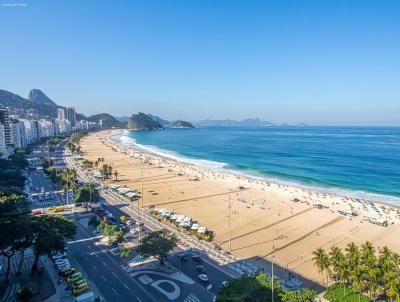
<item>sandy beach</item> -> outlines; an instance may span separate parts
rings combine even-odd
[[[342,247],[353,241],[359,245],[369,240],[377,247],[387,246],[394,251],[400,252],[400,222],[396,208],[344,197],[315,192],[296,187],[214,171],[125,147],[112,140],[112,136],[117,135],[122,130],[114,130],[93,133],[82,139],[80,143],[84,158],[92,160],[102,157],[119,173],[117,182],[114,178],[108,182],[130,188],[139,188],[143,185],[143,207],[153,206],[170,210],[191,217],[215,233],[214,243],[226,250],[229,250],[229,208],[228,197],[231,202],[231,253],[242,259],[251,259],[253,263],[262,265],[274,255],[276,264],[294,271],[307,278],[320,283],[323,277],[314,266],[312,260],[312,252],[320,246],[328,250],[335,245]],[[379,222],[388,221],[388,227],[380,226],[367,221]],[[154,195],[147,191],[154,189],[158,194]],[[358,213],[353,217],[351,213]]]

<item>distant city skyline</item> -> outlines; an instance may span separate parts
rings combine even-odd
[[[275,123],[305,123],[313,125],[400,125],[400,28],[400,1],[288,1],[120,1],[111,3],[104,1],[25,1],[23,6],[0,6],[0,33],[2,44],[0,48],[0,89],[4,89],[25,97],[32,88],[40,89],[59,105],[76,107],[76,111],[88,115],[105,112],[117,116],[128,116],[136,112],[151,113],[170,120],[234,119],[257,118]]]

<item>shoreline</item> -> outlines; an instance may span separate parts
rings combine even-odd
[[[204,159],[194,159],[187,157],[187,160],[180,154],[170,156],[161,154],[164,151],[168,152],[169,151],[160,149],[160,152],[147,148],[135,141],[133,146],[127,146],[122,142],[116,140],[115,138],[123,135],[128,130],[120,130],[119,132],[114,134],[111,139],[122,148],[127,148],[149,155],[149,156],[160,157],[166,160],[170,160],[181,164],[192,165],[211,172],[215,172],[227,175],[232,175],[236,177],[263,183],[263,185],[273,184],[287,187],[291,187],[298,190],[304,190],[314,194],[320,194],[328,196],[342,198],[356,202],[360,200],[363,202],[372,202],[377,205],[392,207],[396,209],[400,209],[400,205],[394,204],[388,201],[383,200],[382,198],[392,199],[393,202],[400,201],[400,197],[395,196],[363,191],[350,188],[339,187],[324,185],[309,185],[300,181],[285,180],[266,175],[254,175],[231,168],[224,168],[230,164]],[[222,168],[213,168],[203,165],[194,163],[197,161],[200,162],[207,162],[214,163]],[[376,198],[369,198],[352,196],[351,192],[359,192],[359,194],[371,197],[372,196],[376,196]],[[334,191],[340,191],[344,193],[337,193]],[[181,156],[183,158],[177,158]],[[346,194],[347,192],[351,194]]]
[[[400,217],[393,206],[386,208],[389,224],[386,228],[367,221],[376,222],[384,212],[379,204],[355,201],[351,199],[307,190],[272,182],[264,182],[224,172],[218,172],[144,151],[131,148],[116,142],[111,138],[124,130],[107,130],[93,133],[81,139],[80,143],[84,158],[93,161],[101,157],[118,172],[118,180],[112,179],[107,180],[107,185],[117,185],[131,189],[143,187],[143,198],[140,202],[143,209],[154,208],[164,209],[190,217],[215,234],[213,243],[222,249],[229,251],[240,259],[247,260],[256,266],[268,269],[268,262],[273,255],[277,264],[282,268],[299,274],[310,280],[321,283],[322,278],[313,265],[312,252],[321,246],[327,250],[334,246],[344,247],[351,242],[358,244],[370,241],[377,247],[387,246],[394,251],[400,252]],[[350,211],[359,212],[359,216],[352,216]],[[227,225],[231,216],[231,231]]]

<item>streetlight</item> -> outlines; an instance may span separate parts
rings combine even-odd
[[[231,252],[231,207],[230,192],[228,194],[228,201],[229,217],[229,252]]]
[[[275,256],[272,256],[272,260],[271,264],[272,268],[272,302],[274,302],[274,260]]]

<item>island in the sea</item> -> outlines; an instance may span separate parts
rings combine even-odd
[[[143,113],[139,112],[138,114],[133,114],[129,119],[127,125],[128,130],[140,131],[159,130],[163,130],[164,128],[161,124],[151,118],[147,115]]]
[[[171,128],[194,128],[194,126],[190,123],[186,121],[185,121],[180,120],[173,122],[171,126]]]

